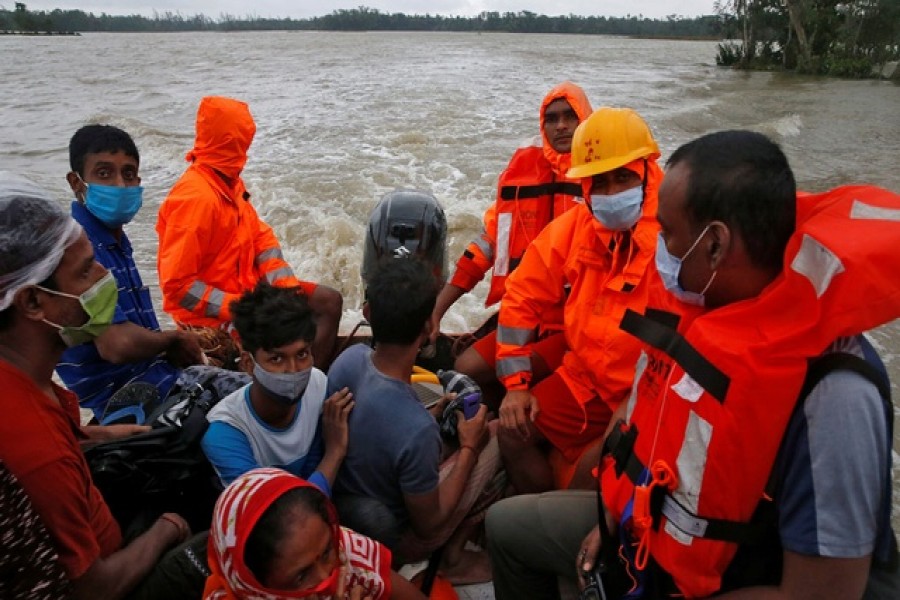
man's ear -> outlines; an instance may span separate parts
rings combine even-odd
[[[368,302],[367,301],[363,303],[362,312],[364,319],[369,322],[370,322],[370,307]]]
[[[71,171],[66,175],[66,179],[70,187],[77,199],[83,202],[86,191],[85,185],[81,177],[75,171]]]
[[[238,361],[238,366],[241,371],[248,374],[252,374],[254,365],[253,361],[248,351],[242,350],[240,353]]]
[[[734,240],[733,234],[730,228],[724,223],[720,221],[712,221],[709,226],[710,230],[709,236],[709,240],[706,245],[708,253],[711,271],[719,268],[731,251]]]
[[[45,318],[45,314],[42,299],[39,294],[39,290],[33,286],[28,286],[21,289],[15,293],[12,304],[15,308],[17,312],[26,318],[33,321],[41,321]]]

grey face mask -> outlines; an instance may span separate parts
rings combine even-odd
[[[311,375],[312,367],[297,372],[285,373],[272,373],[262,368],[256,361],[252,354],[249,355],[254,364],[253,375],[257,384],[261,386],[270,397],[279,402],[290,406],[298,403],[306,390]]]

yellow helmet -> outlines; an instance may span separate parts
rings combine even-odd
[[[619,168],[639,158],[657,159],[660,155],[659,148],[644,120],[633,109],[602,107],[594,112],[578,126],[573,135],[571,150],[571,167],[565,175],[569,178],[587,178]]]

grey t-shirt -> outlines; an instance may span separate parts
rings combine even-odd
[[[883,559],[890,541],[890,444],[884,404],[875,386],[857,373],[839,370],[828,374],[811,392],[789,426],[775,466],[780,491],[776,494],[781,540],[784,548],[800,554],[830,557],[854,558],[873,553]],[[838,339],[828,351],[840,351],[857,355],[879,366],[878,357],[862,336]]]
[[[437,422],[419,402],[409,383],[382,374],[372,363],[372,350],[362,343],[346,349],[329,368],[327,395],[346,386],[353,393],[355,404],[349,418],[349,443],[347,453],[335,483],[335,494],[349,493],[379,500],[402,522],[409,519],[403,498],[403,494],[416,495],[433,491],[439,483],[439,469],[442,446]]]

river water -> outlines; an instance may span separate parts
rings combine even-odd
[[[648,121],[666,158],[677,146],[703,133],[726,128],[748,128],[768,134],[784,147],[803,190],[819,191],[844,183],[872,183],[899,191],[900,84],[877,81],[847,81],[758,72],[736,72],[715,67],[715,42],[640,40],[613,37],[456,33],[258,32],[254,33],[86,34],[80,37],[0,37],[0,169],[23,173],[67,199],[67,142],[77,128],[89,122],[112,123],[130,132],[139,146],[145,196],[144,209],[127,228],[141,272],[157,297],[155,218],[158,206],[186,165],[182,158],[192,145],[195,108],[203,95],[227,95],[248,101],[259,128],[243,175],[260,215],[275,228],[290,263],[302,278],[329,284],[345,294],[344,332],[360,320],[361,288],[359,273],[364,228],[370,209],[383,194],[401,186],[431,190],[443,204],[448,215],[451,264],[481,227],[481,214],[493,197],[497,176],[516,147],[538,133],[538,108],[543,95],[557,82],[568,79],[583,86],[594,106],[632,106]],[[459,301],[444,320],[444,330],[461,332],[484,319],[484,284]],[[893,376],[895,398],[900,381],[900,324],[895,322],[871,333]],[[900,488],[895,483],[895,523],[900,523]]]

